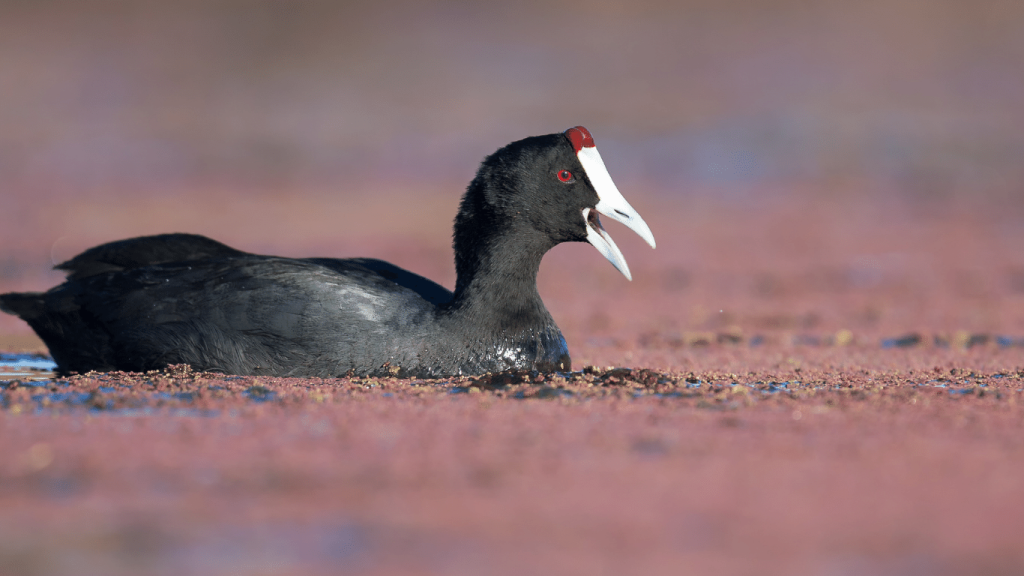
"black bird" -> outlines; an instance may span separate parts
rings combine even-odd
[[[537,292],[536,277],[543,254],[562,241],[589,241],[628,279],[632,279],[622,254],[600,223],[598,213],[622,222],[654,247],[656,243],[648,226],[616,189],[587,129],[576,126],[562,133],[527,138],[507,145],[485,159],[461,200],[453,235],[457,280],[454,293],[427,279],[380,260],[315,258],[295,259],[249,254],[196,234],[171,234],[134,238],[97,246],[55,267],[68,273],[66,282],[43,293],[0,294],[0,309],[23,318],[48,346],[60,372],[143,371],[185,363],[197,370],[252,375],[331,377],[349,375],[440,377],[525,369],[547,372],[571,370],[567,344]]]

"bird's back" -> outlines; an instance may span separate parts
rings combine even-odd
[[[128,240],[96,247],[59,266],[70,273],[66,282],[44,293],[0,295],[0,307],[25,319],[46,343],[63,372],[116,369],[141,371],[187,362],[196,369],[248,374],[290,374],[333,376],[349,372],[368,373],[388,362],[395,334],[419,331],[434,320],[436,302],[450,299],[450,293],[430,281],[395,266],[375,260],[293,259],[246,254],[197,235],[169,235]]]

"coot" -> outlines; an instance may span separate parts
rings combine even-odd
[[[67,272],[66,282],[44,293],[9,293],[0,295],[0,308],[25,320],[46,343],[61,373],[120,370],[142,371],[185,363],[197,370],[250,375],[337,377],[347,375],[442,377],[524,369],[548,372],[571,369],[566,342],[537,292],[536,277],[543,254],[562,241],[587,241],[597,248],[628,280],[631,276],[622,254],[601,225],[598,213],[622,222],[654,247],[654,237],[645,222],[621,195],[609,175],[589,131],[579,125],[562,133],[527,138],[507,145],[485,159],[461,200],[453,235],[457,280],[454,293],[427,279],[381,260],[316,258],[296,259],[250,254],[198,235],[170,234],[127,239],[92,248],[56,267]]]

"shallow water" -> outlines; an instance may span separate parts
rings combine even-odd
[[[52,358],[36,354],[20,354],[0,353],[0,380],[11,380],[32,381],[49,380],[53,378],[56,365]]]

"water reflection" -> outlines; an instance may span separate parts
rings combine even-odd
[[[0,353],[0,380],[41,381],[53,379],[56,365],[52,358],[37,354],[18,354]]]

